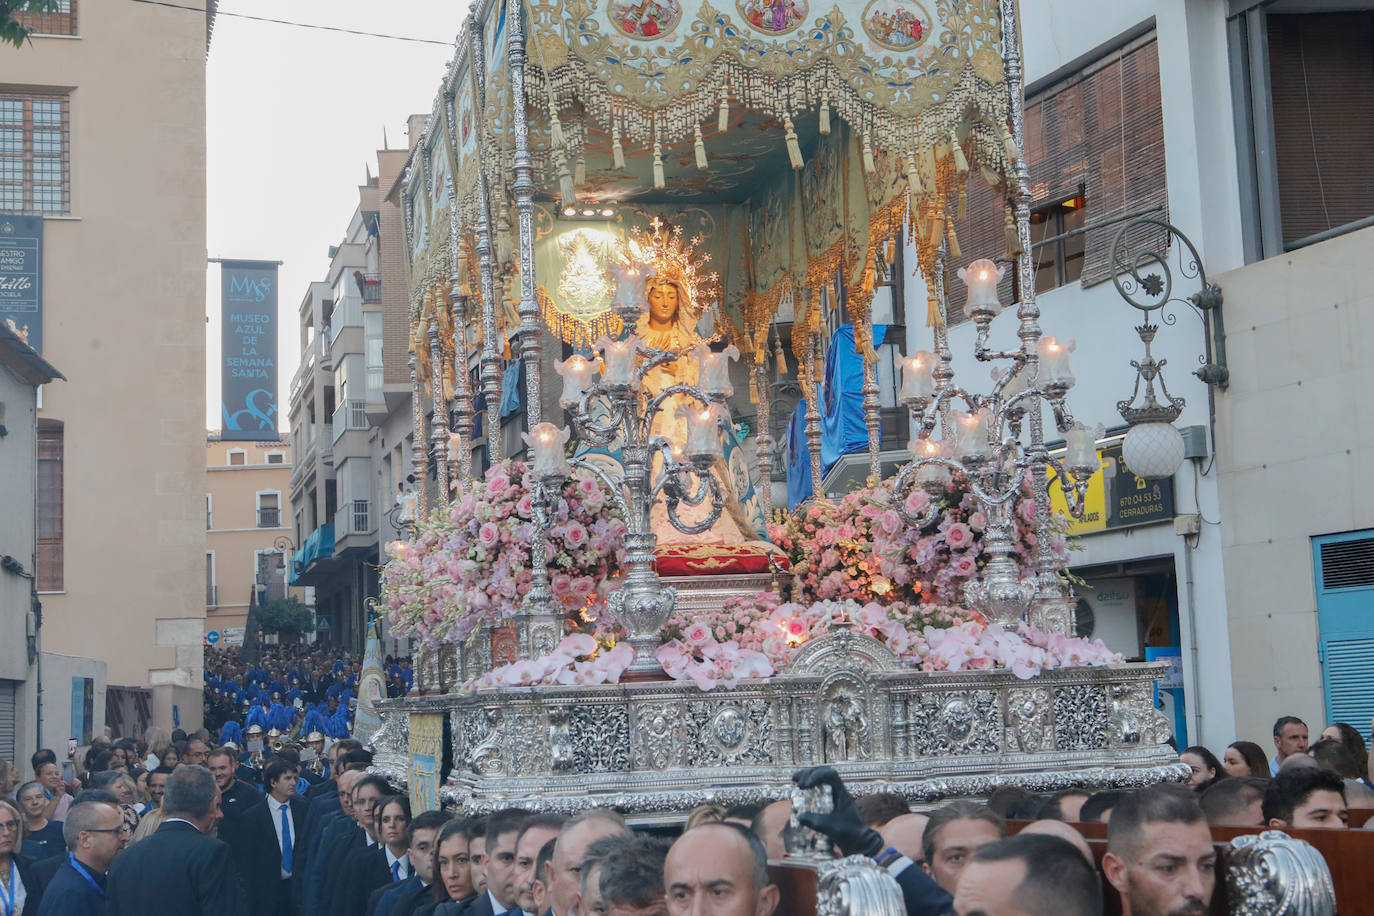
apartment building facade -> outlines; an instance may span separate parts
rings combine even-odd
[[[38,586],[43,609],[44,699],[38,742],[54,748],[109,725],[114,734],[133,734],[148,724],[200,726],[203,655],[204,454],[205,314],[205,66],[213,15],[150,5],[62,0],[58,13],[33,20],[37,31],[28,44],[0,55],[0,212],[41,217],[40,299],[24,321],[45,360],[66,367],[69,383],[43,387],[38,417],[41,453]]]
[[[240,644],[251,607],[290,595],[310,604],[313,600],[312,590],[288,588],[290,554],[293,544],[288,501],[292,469],[290,444],[285,441],[228,441],[211,432],[206,440],[206,469],[205,522],[207,534],[206,555],[206,643],[213,645]]]
[[[405,150],[380,150],[377,175],[358,188],[359,202],[340,244],[331,248],[331,262],[324,280],[312,283],[299,308],[302,365],[292,383],[289,411],[294,464],[290,481],[291,526],[297,549],[291,561],[291,585],[313,587],[319,627],[316,636],[361,651],[370,612],[369,601],[377,596],[381,545],[397,537],[393,509],[398,488],[407,486],[414,426],[408,366],[408,303],[400,210],[387,196],[405,165]]]

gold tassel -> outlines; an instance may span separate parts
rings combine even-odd
[[[962,253],[954,226],[952,221],[946,220],[946,227],[949,240],[950,254],[954,259],[962,259]]]
[[[549,113],[551,132],[551,145],[556,148],[560,148],[564,146],[565,140],[558,114],[558,108],[551,94],[549,101],[548,109]]]
[[[922,238],[928,237],[929,233],[929,218],[924,209],[919,207],[914,207],[914,221],[917,234]]]
[[[961,221],[967,219],[967,192],[965,188],[961,187],[959,193],[958,202],[957,219]]]
[[[885,261],[889,264],[891,264],[895,262],[896,251],[895,240],[896,239],[890,238],[887,240]]]
[[[784,115],[785,138],[787,149],[793,170],[800,170],[805,166],[800,150],[791,115]]]
[[[943,215],[934,215],[931,220],[928,241],[932,247],[938,246],[940,242],[945,222]]]
[[[654,153],[653,168],[654,184],[655,188],[665,188],[664,168],[661,155],[661,147],[657,139],[654,144]]]
[[[776,368],[779,375],[785,376],[788,371],[786,356],[781,344],[780,338],[775,339],[774,355]]]
[[[699,170],[704,170],[708,168],[707,158],[702,133],[699,125],[696,125],[694,129],[695,136],[694,143],[696,166]]]
[[[933,291],[928,291],[928,304],[927,327],[937,327],[941,325],[940,315],[937,301]]]
[[[729,124],[729,96],[728,89],[722,85],[718,115],[718,130],[721,134],[727,132]]]
[[[1006,239],[1007,253],[1008,259],[1014,259],[1022,253],[1022,249],[1019,234],[1012,209],[1008,206],[1004,212],[1004,228]]]
[[[1003,138],[1004,150],[1009,164],[1016,165],[1020,163],[1021,159],[1021,153],[1014,140],[1008,127],[1003,125]]]
[[[956,132],[951,132],[949,141],[956,171],[962,178],[966,178],[969,172],[969,164],[962,147],[959,143]]]
[[[819,134],[828,136],[831,132],[830,111],[829,106],[828,89],[822,89],[819,116]]]
[[[613,160],[613,167],[617,170],[624,170],[626,166],[625,164],[624,151],[619,128],[618,122],[613,124],[612,134],[613,142],[612,146]]]
[[[756,381],[751,375],[749,386],[749,398],[751,404],[759,404],[759,394],[757,388]]]
[[[575,169],[574,182],[576,186],[584,186],[586,183],[586,163],[585,156],[579,156]]]
[[[1001,177],[994,168],[985,165],[981,167],[981,175],[986,185],[991,188],[997,188],[1001,182]]]
[[[923,193],[923,189],[921,179],[915,158],[908,159],[906,171],[907,178],[913,198],[919,198]]]
[[[863,160],[863,166],[866,174],[874,174],[876,169],[871,142],[869,135],[865,134],[863,138],[862,152]]]
[[[557,159],[558,170],[557,170],[560,192],[560,204],[565,208],[575,206],[577,201],[573,177],[568,168],[566,158],[559,152]]]

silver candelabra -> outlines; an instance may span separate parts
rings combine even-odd
[[[545,559],[547,534],[571,467],[582,468],[604,483],[625,518],[626,564],[623,586],[610,597],[611,614],[625,628],[636,657],[629,671],[655,674],[662,670],[655,657],[661,631],[676,606],[676,590],[660,581],[654,563],[658,538],[651,525],[652,507],[662,498],[668,523],[689,536],[706,532],[718,521],[726,505],[726,494],[711,467],[721,458],[721,428],[729,384],[711,383],[721,374],[708,370],[708,384],[673,384],[652,395],[645,391],[645,381],[652,370],[689,356],[688,352],[648,347],[633,333],[618,341],[603,340],[600,379],[596,362],[575,355],[558,367],[565,380],[560,404],[568,411],[583,443],[601,448],[620,443],[623,483],[615,482],[602,467],[584,458],[565,459],[570,432],[545,421],[525,435],[531,449],[532,513],[535,531],[533,582],[526,600],[527,613],[535,617],[547,615],[553,601]],[[644,310],[643,272],[630,267],[616,267],[618,293],[613,307],[626,326],[632,328]],[[667,436],[654,433],[655,420],[673,402],[690,415],[686,446],[675,446]],[[706,508],[706,514],[695,521],[683,517],[684,508]],[[655,455],[663,461],[658,473],[653,472]],[[724,356],[702,355],[703,362]]]

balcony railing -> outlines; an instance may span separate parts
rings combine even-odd
[[[348,500],[335,516],[334,526],[336,538],[354,535],[366,535],[372,533],[370,506],[370,500],[363,499]]]
[[[258,514],[257,527],[262,528],[275,528],[280,526],[280,509],[276,507],[263,507],[258,509]]]
[[[213,585],[206,585],[206,607],[218,607],[217,592],[217,586]]]
[[[357,399],[345,399],[337,408],[333,416],[332,431],[332,440],[336,442],[346,430],[365,430],[369,428],[364,401]]]
[[[380,275],[376,273],[363,274],[359,284],[361,288],[362,301],[366,303],[381,302],[381,282]]]

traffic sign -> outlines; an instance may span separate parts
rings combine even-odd
[[[205,637],[206,644],[212,646],[219,642],[220,638],[220,632],[211,630],[207,633]]]
[[[331,629],[331,615],[322,614],[317,615],[316,628],[319,631],[327,631]]]

